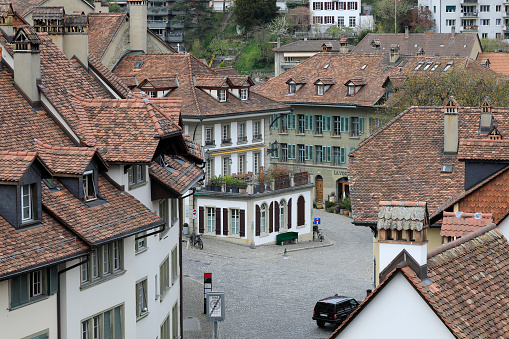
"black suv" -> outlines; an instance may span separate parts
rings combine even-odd
[[[316,304],[313,313],[312,319],[316,320],[318,327],[323,327],[325,323],[329,323],[335,325],[339,325],[358,307],[359,303],[354,299],[350,297],[342,296],[335,295],[330,297],[319,300]]]

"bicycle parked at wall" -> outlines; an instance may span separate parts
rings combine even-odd
[[[319,229],[317,225],[314,225],[313,228],[313,241],[318,241],[322,242],[324,239],[324,237],[322,233],[322,229]]]

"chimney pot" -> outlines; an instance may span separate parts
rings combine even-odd
[[[451,38],[454,38],[455,36],[455,26],[452,26],[451,29]]]
[[[408,39],[409,37],[409,27],[407,26],[405,26],[405,38]]]

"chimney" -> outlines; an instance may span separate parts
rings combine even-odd
[[[408,39],[409,37],[409,27],[407,26],[405,26],[405,39]]]
[[[100,0],[95,0],[94,3],[94,13],[109,13],[109,6],[108,2],[104,2]]]
[[[375,54],[381,53],[380,52],[380,46],[381,44],[379,39],[373,39],[373,41],[371,43],[371,48],[375,50]]]
[[[454,38],[455,36],[455,26],[451,26],[451,38]]]
[[[492,109],[493,106],[490,99],[489,98],[485,98],[483,103],[481,106],[481,113],[479,125],[479,129],[478,134],[489,134],[491,131],[493,126],[493,122]]]
[[[390,63],[394,63],[398,61],[399,57],[399,45],[393,44],[390,48]]]
[[[83,13],[75,13],[71,15],[66,15],[64,19],[65,25],[65,32],[63,36],[63,46],[62,50],[69,59],[76,56],[87,69],[88,67],[88,16]]]
[[[40,46],[42,42],[33,27],[28,25],[24,25],[19,27],[12,43],[14,47],[14,79],[15,85],[23,94],[33,107],[40,105],[40,96],[38,88],[38,83],[41,79],[40,56]]]
[[[449,102],[445,105],[444,110],[444,154],[456,154],[458,151],[458,143],[459,139],[458,132],[458,113],[457,106],[455,102],[453,97],[450,97]]]
[[[9,42],[10,40],[14,34],[13,20],[14,16],[14,12],[12,8],[12,4],[8,3],[8,8],[7,15],[3,17],[0,17],[0,27],[3,31],[5,33],[6,37],[6,38]]]
[[[129,0],[129,20],[130,26],[129,30],[130,38],[130,44],[131,50],[136,51],[142,51],[147,52],[147,0]]]
[[[429,227],[429,220],[426,202],[410,202],[388,201],[380,201],[377,226],[378,234],[378,256],[377,269],[382,277],[394,269],[401,261],[412,262],[411,266],[416,271],[420,271],[419,275],[421,279],[425,278],[425,268],[427,264],[427,231]],[[378,278],[378,271],[376,275]]]
[[[346,38],[341,38],[340,41],[340,53],[348,53],[348,39]],[[331,47],[332,49],[332,45],[331,43]]]

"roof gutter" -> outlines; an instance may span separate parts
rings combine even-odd
[[[162,220],[155,222],[140,228],[123,233],[110,238],[109,238],[93,243],[93,246],[97,246],[117,240],[125,238],[150,229],[163,226],[164,228],[165,222]]]
[[[221,118],[228,119],[232,117],[232,116],[236,116],[249,115],[249,117],[255,117],[265,115],[272,113],[283,113],[287,112],[291,114],[292,110],[290,106],[289,108],[271,109],[260,111],[252,111],[236,113],[231,113],[211,115],[203,115],[199,116],[189,115],[182,115],[183,120],[197,120],[202,119],[206,120],[207,118],[214,119]]]

